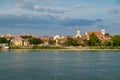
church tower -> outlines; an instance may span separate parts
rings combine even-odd
[[[105,29],[102,29],[101,32],[104,36],[105,34]]]
[[[78,28],[76,36],[74,37],[79,38],[77,37],[81,38],[80,30]]]

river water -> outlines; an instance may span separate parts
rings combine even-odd
[[[120,80],[120,51],[114,51],[112,50],[108,51],[102,50],[104,51],[72,51],[52,50],[42,50],[38,51],[32,50],[24,51],[20,50],[17,50],[13,51],[8,51],[0,52],[0,80]]]

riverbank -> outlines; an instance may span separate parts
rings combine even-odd
[[[10,51],[119,51],[120,49],[10,49]]]
[[[96,47],[98,48],[92,47],[60,47],[54,48],[56,47],[52,48],[54,47],[50,48],[35,48],[37,49],[33,48],[25,48],[13,49],[13,48],[9,50],[72,50],[79,51],[92,50],[90,51],[97,50],[120,50],[120,49],[119,49],[115,48],[117,49],[113,48],[114,49],[110,48],[112,49],[108,48],[104,49],[106,48],[100,48]]]
[[[72,46],[67,47],[63,46],[65,47],[61,46],[63,47],[54,46],[50,47],[51,46],[34,46],[32,47],[10,47],[9,51],[10,50],[74,50],[79,51],[92,50],[120,50],[120,46],[113,46],[115,47],[111,46],[90,46],[86,47],[76,46],[78,47]]]

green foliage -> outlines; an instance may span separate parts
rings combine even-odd
[[[120,46],[120,35],[117,35],[113,36],[111,40],[112,40],[113,44],[113,46]]]
[[[51,45],[55,44],[55,41],[51,39],[50,39],[48,43]]]
[[[78,46],[78,44],[77,40],[72,38],[68,37],[65,43],[66,46]]]
[[[105,36],[110,36],[110,34],[109,33],[105,33]]]
[[[89,44],[89,40],[85,39],[84,42],[87,47]]]
[[[45,46],[36,46],[36,45],[31,48],[33,49],[66,49],[62,47],[57,47]]]
[[[29,41],[30,44],[37,45],[43,42],[41,39],[35,38],[30,38]]]
[[[93,49],[120,49],[120,46],[91,46],[88,48]]]
[[[8,43],[8,40],[6,38],[2,37],[0,37],[0,43]]]
[[[8,48],[13,49],[20,49],[20,47],[18,46],[11,46]]]
[[[92,46],[96,46],[98,44],[99,40],[97,36],[93,33],[90,35],[89,41],[89,45]]]
[[[105,41],[103,42],[103,46],[112,46],[112,41],[110,40]]]
[[[29,39],[33,37],[31,36],[30,36],[24,35],[26,36],[21,36],[21,38],[25,39]]]

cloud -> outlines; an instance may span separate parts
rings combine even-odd
[[[66,18],[62,19],[58,16],[44,15],[34,16],[36,15],[31,16],[33,17],[26,15],[17,16],[9,14],[5,14],[0,16],[0,25],[1,23],[0,28],[1,28],[0,31],[2,33],[9,33],[7,32],[16,33],[22,33],[26,32],[27,33],[34,34],[49,35],[62,34],[66,35],[69,34],[73,34],[73,32],[75,32],[78,27],[82,30],[82,28],[84,28],[88,26],[92,28],[92,26],[93,26],[103,20],[99,19],[95,20],[91,20],[86,19]],[[69,31],[66,31],[67,30]],[[48,33],[45,33],[46,32]]]
[[[38,28],[43,29],[47,27],[48,29],[53,28],[59,28],[61,25],[62,27],[60,28],[65,27],[76,26],[76,25],[83,26],[91,26],[99,22],[100,20],[101,19],[97,20],[93,20],[81,19],[69,18],[61,19],[60,17],[47,15],[42,15],[38,17],[39,16],[32,16],[32,17],[25,15],[21,16],[7,15],[2,16],[4,15],[0,16],[0,24],[5,27],[13,27],[11,28],[17,27],[26,28],[24,27],[29,28],[33,28],[37,29]]]
[[[113,8],[115,9],[111,9],[110,8],[109,13],[114,14],[118,14],[119,16],[120,12],[120,8]]]
[[[39,6],[35,5],[37,6],[33,6],[33,10],[40,11],[44,11],[56,13],[63,13],[64,11],[64,9],[62,8],[58,8],[47,6]]]
[[[116,2],[120,4],[120,0],[119,0]]]
[[[2,5],[2,7],[0,11],[0,26],[3,30],[3,27],[6,28],[16,29],[19,28],[18,30],[19,32],[19,29],[24,30],[41,30],[46,29],[51,30],[55,29],[59,31],[60,30],[67,29],[71,27],[71,26],[74,27],[75,30],[76,26],[79,26],[85,29],[97,29],[96,26],[96,25],[98,26],[102,24],[102,26],[98,28],[104,27],[107,28],[109,26],[113,25],[110,23],[115,23],[119,24],[119,20],[120,9],[117,3],[116,2],[118,1],[118,4],[120,0],[117,0],[112,1],[106,0],[106,3],[99,3],[98,1],[94,0],[91,1],[87,0],[7,0],[9,1],[2,0],[5,2],[10,4],[7,5],[7,4]],[[11,2],[13,5],[12,1],[14,2],[14,6],[9,3],[9,2]],[[105,0],[103,0],[99,2],[103,2]],[[117,26],[119,25],[114,25]],[[107,25],[108,25],[107,27],[106,26]],[[96,27],[93,27],[94,26]]]
[[[94,25],[98,22],[100,21],[96,20],[92,20],[82,19],[71,19],[73,18],[69,19],[70,18],[62,20],[62,23],[60,23],[66,26],[90,26]]]
[[[120,26],[120,23],[115,23],[117,22],[111,24],[115,26]]]
[[[39,11],[39,12],[62,13],[64,12],[64,9],[63,8],[58,8],[59,7],[41,6],[41,5],[38,5],[36,4],[36,1],[33,1],[33,2],[35,2],[35,3],[33,3],[29,1],[29,2],[26,1],[26,2],[24,1],[14,3],[14,4],[16,8],[22,8],[22,9],[32,10],[32,11]],[[32,0],[31,0],[32,1]]]

